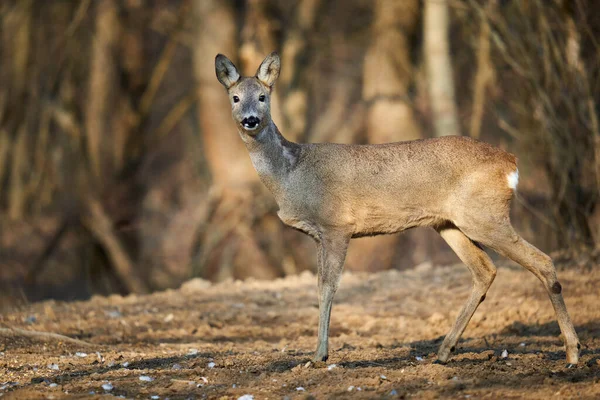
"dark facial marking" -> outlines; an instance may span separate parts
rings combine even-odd
[[[554,294],[559,294],[562,292],[562,288],[561,284],[557,281],[552,285],[551,289]]]

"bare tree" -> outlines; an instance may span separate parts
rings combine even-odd
[[[313,34],[313,30],[316,24],[319,10],[322,5],[322,0],[304,0],[294,3],[292,22],[285,31],[281,51],[282,63],[286,67],[282,69],[277,88],[278,98],[281,99],[281,129],[291,141],[300,140],[301,136],[305,134],[307,126],[308,100],[308,91],[310,81],[307,77],[310,53],[309,41]]]
[[[412,39],[416,29],[420,12],[419,2],[415,0],[404,1],[400,2],[383,0],[376,0],[375,5],[375,12],[374,19],[371,29],[371,43],[365,55],[363,78],[363,99],[367,104],[367,137],[369,143],[383,143],[404,140],[409,140],[421,138],[421,129],[414,116],[409,92],[414,76],[414,67],[411,59]]]
[[[488,12],[475,1],[470,1],[471,5],[481,16],[489,21],[498,63],[504,66],[502,79],[514,82],[505,91],[517,123],[528,130],[527,136],[513,128],[505,129],[517,139],[524,148],[529,149],[532,159],[544,168],[550,186],[553,220],[547,225],[559,235],[561,245],[566,247],[593,244],[592,223],[591,217],[598,202],[597,156],[594,149],[598,134],[598,120],[595,93],[589,89],[597,85],[589,78],[597,75],[597,59],[585,60],[580,48],[581,35],[594,42],[593,31],[586,20],[587,11],[580,2],[520,2],[504,6],[495,13]]]
[[[115,80],[117,76],[115,57],[119,38],[119,26],[117,5],[116,0],[101,0],[96,3],[96,35],[92,48],[92,58],[91,62],[85,125],[86,131],[87,154],[92,177],[97,183],[101,183],[102,169],[112,166],[103,158],[110,154],[106,150],[106,137],[111,131],[111,106],[115,98]]]
[[[252,203],[265,201],[255,196],[261,190],[257,183],[258,179],[242,142],[236,133],[237,129],[230,115],[230,106],[221,86],[215,76],[213,59],[217,53],[223,53],[235,58],[237,54],[237,25],[232,2],[217,0],[194,0],[193,7],[197,29],[194,47],[194,70],[198,88],[198,112],[206,156],[212,179],[212,187],[210,197],[207,201],[207,212],[208,224],[202,228],[201,254],[196,257],[196,269],[205,269],[202,273],[221,280],[234,276],[242,278],[252,275],[262,278],[273,278],[279,274],[262,251],[250,229],[260,211]],[[248,269],[247,265],[253,265],[252,271]]]
[[[490,29],[488,20],[484,18],[480,21],[479,36],[476,50],[477,58],[477,69],[474,81],[473,92],[473,100],[472,113],[470,123],[470,136],[478,139],[480,135],[482,122],[484,115],[486,99],[486,92],[493,87],[495,78],[495,71],[491,59],[490,48],[491,50]],[[492,12],[497,2],[496,0],[489,0],[486,6],[488,13]]]
[[[423,25],[424,47],[424,52],[428,85],[429,99],[432,110],[436,136],[459,135],[460,131],[455,101],[453,72],[450,54],[449,35],[449,19],[448,0],[424,0],[424,21]]]

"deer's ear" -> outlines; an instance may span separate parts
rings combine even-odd
[[[215,61],[215,66],[216,74],[217,78],[222,85],[227,89],[231,88],[240,78],[240,74],[234,64],[225,56],[221,54],[217,54]]]
[[[264,59],[257,71],[256,76],[259,80],[269,87],[273,86],[278,77],[280,72],[281,64],[279,56],[276,52],[273,52]]]

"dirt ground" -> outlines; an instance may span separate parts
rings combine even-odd
[[[582,358],[577,368],[567,369],[563,347],[550,303],[541,285],[531,274],[515,266],[501,266],[495,283],[464,334],[453,359],[446,365],[434,364],[436,350],[468,295],[471,280],[465,266],[437,267],[422,265],[413,270],[363,274],[345,274],[333,308],[329,360],[321,365],[307,364],[316,344],[317,304],[315,276],[307,274],[269,282],[229,282],[213,285],[199,279],[188,282],[180,289],[143,296],[94,297],[89,301],[68,303],[48,301],[34,304],[0,315],[1,326],[62,334],[92,344],[86,346],[53,339],[28,338],[16,333],[0,335],[0,396],[7,399],[111,398],[116,397],[155,399],[220,398],[236,399],[299,398],[600,398],[600,308],[598,292],[600,273],[576,267],[559,271],[564,294],[582,344]]]

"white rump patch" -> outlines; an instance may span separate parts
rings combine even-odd
[[[518,169],[513,172],[509,173],[507,176],[508,185],[510,189],[516,190],[518,184],[519,178],[519,174]]]

